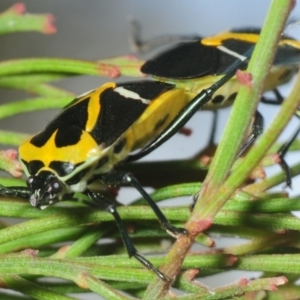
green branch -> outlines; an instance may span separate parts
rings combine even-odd
[[[24,3],[16,3],[10,8],[4,12],[0,14],[0,34],[4,34],[17,32],[32,31],[37,31],[46,34],[52,34],[56,32],[56,29],[53,23],[54,19],[53,15],[49,14],[25,14],[26,10]]]
[[[223,136],[212,163],[195,207],[193,212],[186,225],[186,228],[190,234],[188,238],[183,236],[177,239],[177,240],[168,254],[163,265],[160,269],[169,278],[175,278],[179,271],[185,256],[192,244],[196,235],[206,229],[213,223],[213,219],[228,199],[236,190],[237,186],[233,183],[226,187],[222,187],[236,158],[238,151],[255,110],[260,97],[263,92],[263,84],[266,78],[274,56],[274,51],[265,51],[265,49],[271,49],[275,50],[283,28],[289,13],[292,7],[292,1],[273,0],[263,28],[259,40],[256,46],[247,70],[251,75],[254,83],[251,88],[242,86],[236,100]],[[169,289],[171,282],[166,283],[162,282],[155,278],[149,285],[143,299],[157,299],[163,297]],[[252,171],[251,166],[248,171]]]

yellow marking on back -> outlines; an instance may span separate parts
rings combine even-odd
[[[208,37],[201,39],[201,43],[204,45],[209,46],[214,46],[216,47],[222,45],[223,41],[226,40],[231,39],[235,39],[253,43],[257,43],[259,36],[258,34],[243,33],[223,32],[212,37]]]
[[[35,160],[41,160],[47,168],[53,160],[54,161],[69,162],[73,164],[76,164],[84,162],[94,157],[100,157],[101,151],[99,146],[89,133],[83,131],[79,142],[73,145],[62,147],[56,147],[55,142],[55,137],[57,133],[57,129],[49,139],[46,144],[41,147],[37,147],[30,142],[31,139],[28,140],[19,147],[19,154],[21,159],[29,162]]]
[[[102,93],[107,89],[116,87],[116,83],[112,82],[108,82],[103,85],[90,94],[90,98],[88,106],[88,119],[85,128],[87,132],[91,132],[95,126],[97,122],[100,112],[101,107],[100,106],[100,98]]]
[[[212,46],[216,47],[222,45],[223,41],[230,39],[234,39],[252,43],[255,44],[257,43],[260,35],[259,34],[249,33],[240,33],[228,32],[224,32],[214,36],[201,39],[201,44],[208,46]],[[283,39],[279,41],[279,45],[288,45],[298,49],[300,49],[300,42],[292,39],[284,38]]]
[[[300,49],[300,42],[296,40],[286,39],[282,41],[280,41],[280,45],[281,43],[281,42],[287,45],[291,46],[295,48]]]
[[[76,105],[80,102],[85,100],[90,97],[88,105],[88,119],[86,124],[85,129],[87,132],[91,132],[96,124],[100,111],[101,107],[100,106],[100,99],[102,92],[106,90],[107,89],[112,88],[112,89],[116,87],[116,83],[112,82],[107,82],[95,90],[91,91],[91,92],[78,97],[68,108]]]
[[[152,140],[162,132],[178,114],[188,103],[190,100],[187,93],[183,89],[179,89],[175,88],[164,93],[160,95],[155,99],[154,98],[144,112],[138,119],[124,134],[126,141],[126,147],[129,152],[134,150],[143,146]],[[158,128],[154,127],[163,120],[165,122]]]

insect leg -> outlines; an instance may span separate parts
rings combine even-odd
[[[291,188],[292,182],[291,177],[291,173],[288,165],[284,159],[284,157],[289,148],[292,143],[296,138],[300,131],[300,127],[289,140],[289,141],[282,146],[278,152],[278,154],[280,158],[280,162],[279,164],[284,172],[285,172],[286,178],[286,185]],[[279,89],[274,89],[273,92],[275,95],[275,100],[265,99],[267,98],[262,97],[262,102],[268,104],[277,105],[281,105],[284,100],[284,99],[278,90]],[[299,119],[300,117],[300,108],[298,108],[298,109],[295,113],[295,114]]]
[[[15,186],[7,187],[0,185],[0,195],[3,196],[15,197],[28,200],[30,197],[30,192],[28,188],[26,187]]]
[[[269,99],[265,97],[262,97],[261,100],[262,103],[274,105],[281,105],[284,99],[282,95],[281,94],[278,89],[276,89],[276,88],[271,91],[274,93],[275,97],[275,99]]]
[[[286,182],[287,186],[291,188],[292,185],[291,176],[292,178],[290,169],[288,165],[284,159],[284,157],[288,150],[291,145],[297,137],[300,132],[300,125],[299,127],[294,133],[291,137],[289,141],[282,145],[282,146],[278,152],[278,154],[280,158],[280,162],[279,164],[284,172],[285,172],[286,178]]]
[[[156,273],[158,277],[165,281],[168,281],[164,274],[151,264],[152,263],[138,253],[131,240],[126,229],[125,225],[118,212],[116,206],[107,199],[99,193],[95,193],[87,189],[86,194],[93,200],[97,207],[104,209],[108,212],[112,214],[115,220],[119,230],[120,234],[125,246],[128,253],[129,257],[134,257],[143,265],[147,268],[152,270]]]
[[[239,158],[244,152],[244,151],[248,149],[248,147],[252,145],[258,136],[262,133],[263,129],[263,118],[261,114],[257,111],[256,110],[256,114],[251,134],[249,136],[243,144],[239,153],[238,156]],[[286,175],[286,183],[288,187],[291,187],[291,173],[289,167],[284,158],[285,155],[293,141],[294,141],[300,132],[300,127],[299,127],[292,136],[289,141],[282,146],[278,152],[279,158],[280,156],[280,160],[279,164]]]
[[[258,136],[262,133],[263,129],[263,120],[264,122],[262,115],[257,111],[256,110],[255,117],[252,127],[252,130],[250,134],[246,140],[241,147],[241,149],[236,159],[240,157],[244,152],[244,151],[248,149],[248,147],[252,145]],[[199,192],[198,192],[194,195],[193,196],[193,203],[191,206],[191,211],[193,210],[196,203],[196,201],[198,198]]]
[[[147,202],[153,211],[156,215],[160,223],[162,228],[166,230],[169,234],[176,238],[183,234],[187,234],[186,230],[182,228],[177,228],[171,225],[156,203],[152,199],[149,195],[144,189],[138,181],[132,174],[124,172],[114,172],[110,173],[101,175],[101,180],[106,184],[119,185],[124,184],[128,184],[137,189]]]
[[[237,158],[241,156],[244,152],[244,151],[248,149],[248,147],[252,145],[256,139],[263,131],[263,123],[264,121],[262,115],[257,111],[256,110],[255,117],[252,127],[252,130],[250,134],[241,147],[240,151],[237,157]]]
[[[218,115],[218,111],[216,110],[212,110],[213,116],[213,121],[211,130],[208,144],[208,147],[215,146],[215,140],[217,127]]]

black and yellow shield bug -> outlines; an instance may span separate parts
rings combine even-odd
[[[146,74],[153,76],[155,80],[171,83],[191,93],[198,94],[201,90],[210,86],[219,79],[223,75],[226,68],[243,55],[248,48],[256,44],[259,38],[260,30],[256,29],[245,28],[245,29],[234,30],[227,32],[220,33],[214,36],[199,39],[180,43],[174,47],[161,53],[157,56],[149,60],[142,66],[141,71]],[[289,37],[283,35],[279,44],[273,64],[265,86],[266,91],[275,89],[280,85],[289,81],[298,69],[300,58],[300,42]],[[239,84],[235,76],[215,93],[211,101],[206,104],[202,109],[217,109],[231,105],[239,88]]]
[[[201,90],[206,89],[215,83],[223,76],[226,69],[237,59],[244,59],[244,55],[245,51],[256,44],[259,38],[260,29],[246,28],[222,33],[213,36],[180,43],[170,49],[159,54],[155,57],[147,61],[141,68],[142,72],[153,77],[157,81],[173,84],[178,88],[184,89],[191,98],[199,93]],[[275,104],[280,104],[283,99],[278,90],[277,87],[291,80],[292,76],[299,70],[300,54],[300,42],[290,37],[283,35],[278,46],[272,67],[264,87],[265,91],[273,91],[275,95],[275,100],[270,100],[262,97],[263,102]],[[240,84],[236,76],[234,76],[215,92],[211,100],[202,105],[200,109],[206,109],[213,110],[229,106],[233,103],[239,89]],[[252,143],[262,131],[263,121],[261,115],[257,112],[253,130],[248,139],[242,147],[240,154]],[[139,153],[132,155],[127,158],[128,161],[133,161],[147,155],[162,143],[153,142]],[[287,179],[288,186],[290,186],[290,179]],[[296,114],[300,114],[299,110]]]
[[[224,72],[225,76],[208,88],[202,91],[195,97],[173,84],[156,81],[142,81],[119,84],[113,83],[107,83],[96,89],[78,97],[65,107],[60,114],[41,131],[20,146],[19,151],[19,157],[27,177],[27,187],[1,187],[0,194],[28,199],[33,206],[42,209],[61,200],[70,197],[76,192],[81,192],[93,200],[94,206],[103,208],[114,216],[129,256],[133,256],[145,266],[154,271],[163,281],[168,279],[147,260],[137,252],[129,237],[124,224],[118,213],[116,206],[103,195],[92,188],[92,184],[105,185],[118,185],[124,183],[129,184],[137,189],[148,203],[158,218],[161,225],[168,233],[175,237],[188,233],[185,229],[172,226],[168,221],[157,205],[150,197],[132,174],[120,172],[113,172],[113,167],[120,162],[125,160],[131,151],[141,148],[155,140],[167,132],[163,139],[170,137],[205,103],[210,100],[213,93],[229,80],[245,62],[239,59]],[[242,59],[248,58],[247,54]]]

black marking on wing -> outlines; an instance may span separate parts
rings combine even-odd
[[[222,45],[226,48],[240,55],[244,55],[245,52],[246,54],[247,49],[248,51],[253,44],[253,43],[248,42],[234,39],[230,39],[223,41]],[[224,74],[224,71],[237,60],[237,56],[231,55],[218,49],[219,53],[219,63],[218,67],[215,71],[217,75]],[[247,68],[245,64],[244,69]]]
[[[61,131],[58,143],[59,147],[68,146],[68,140],[70,143],[70,145],[74,144],[74,141],[78,140],[78,130],[73,129],[73,133],[68,133],[67,132],[66,128],[70,129],[76,127],[84,131],[86,123],[88,119],[88,105],[89,97],[88,99],[79,102],[79,103],[64,110],[53,120],[46,126],[44,130],[37,134],[32,138],[30,142],[37,147],[41,147],[45,145],[45,144],[56,130],[61,129],[58,131]],[[64,142],[61,137],[62,137],[62,133],[66,134],[66,141]],[[77,133],[75,136],[71,137],[72,134],[74,134]]]
[[[283,45],[283,46],[278,47],[275,56],[274,61],[274,65],[299,65],[300,59],[300,49],[287,45]]]
[[[255,34],[259,35],[261,31],[261,29],[256,27],[245,27],[243,28],[236,28],[231,30],[232,33],[239,33],[243,34],[247,33],[251,34]]]
[[[179,79],[198,78],[209,75],[219,75],[223,74],[226,68],[236,61],[237,57],[236,57],[218,49],[218,47],[202,45],[200,40],[194,41],[180,44],[174,48],[166,51],[154,58],[149,60],[142,66],[141,70],[143,73],[161,77]],[[242,41],[233,39],[223,40],[222,45],[230,50],[242,55],[251,47],[252,43]]]
[[[288,45],[280,45],[277,49],[273,64],[275,65],[288,64],[293,64],[298,65],[300,60],[300,49],[298,49],[292,46]],[[250,27],[251,28],[245,27],[247,28],[242,28],[231,30],[231,32],[236,33],[244,33],[255,34],[259,35],[261,31],[261,29],[260,28]],[[295,39],[287,35],[281,35],[281,40],[289,39],[294,40],[296,40]]]
[[[198,40],[179,44],[173,48],[164,52],[153,59],[148,60],[141,68],[142,73],[168,78],[195,78],[204,76],[214,74],[219,64],[219,54],[217,48],[213,47],[209,47],[201,44],[200,40]]]
[[[126,89],[127,90],[137,93],[140,97],[145,99],[152,100],[154,99],[165,92],[174,88],[176,86],[172,84],[155,81],[136,81],[138,82],[133,82],[123,83],[117,84],[117,87],[122,87]]]
[[[299,64],[300,60],[300,50],[294,47],[287,45],[280,45],[277,49],[273,63],[275,65],[298,64]],[[230,39],[223,42],[223,46],[241,55],[242,55],[254,44],[249,42],[238,40]],[[230,66],[237,59],[234,56],[223,53],[220,57],[220,68],[216,69],[218,74],[222,74],[226,68]]]
[[[51,136],[53,132],[52,131],[48,131],[44,130],[45,131],[40,132],[31,138],[30,143],[37,147],[41,147],[44,146]]]
[[[76,126],[67,126],[65,127],[59,128],[55,137],[55,144],[57,148],[66,147],[72,145],[76,145],[80,140],[82,133],[83,132],[81,128]]]
[[[143,103],[144,102],[135,99],[124,97],[111,88],[104,91],[100,96],[100,100],[101,110],[95,127],[91,133],[92,135],[99,145],[103,143],[105,147],[109,146],[119,138],[142,114],[148,105]],[[173,89],[174,85],[151,81],[134,82],[123,84],[118,84],[117,87],[121,87],[139,94],[144,99],[152,100],[168,90]]]

